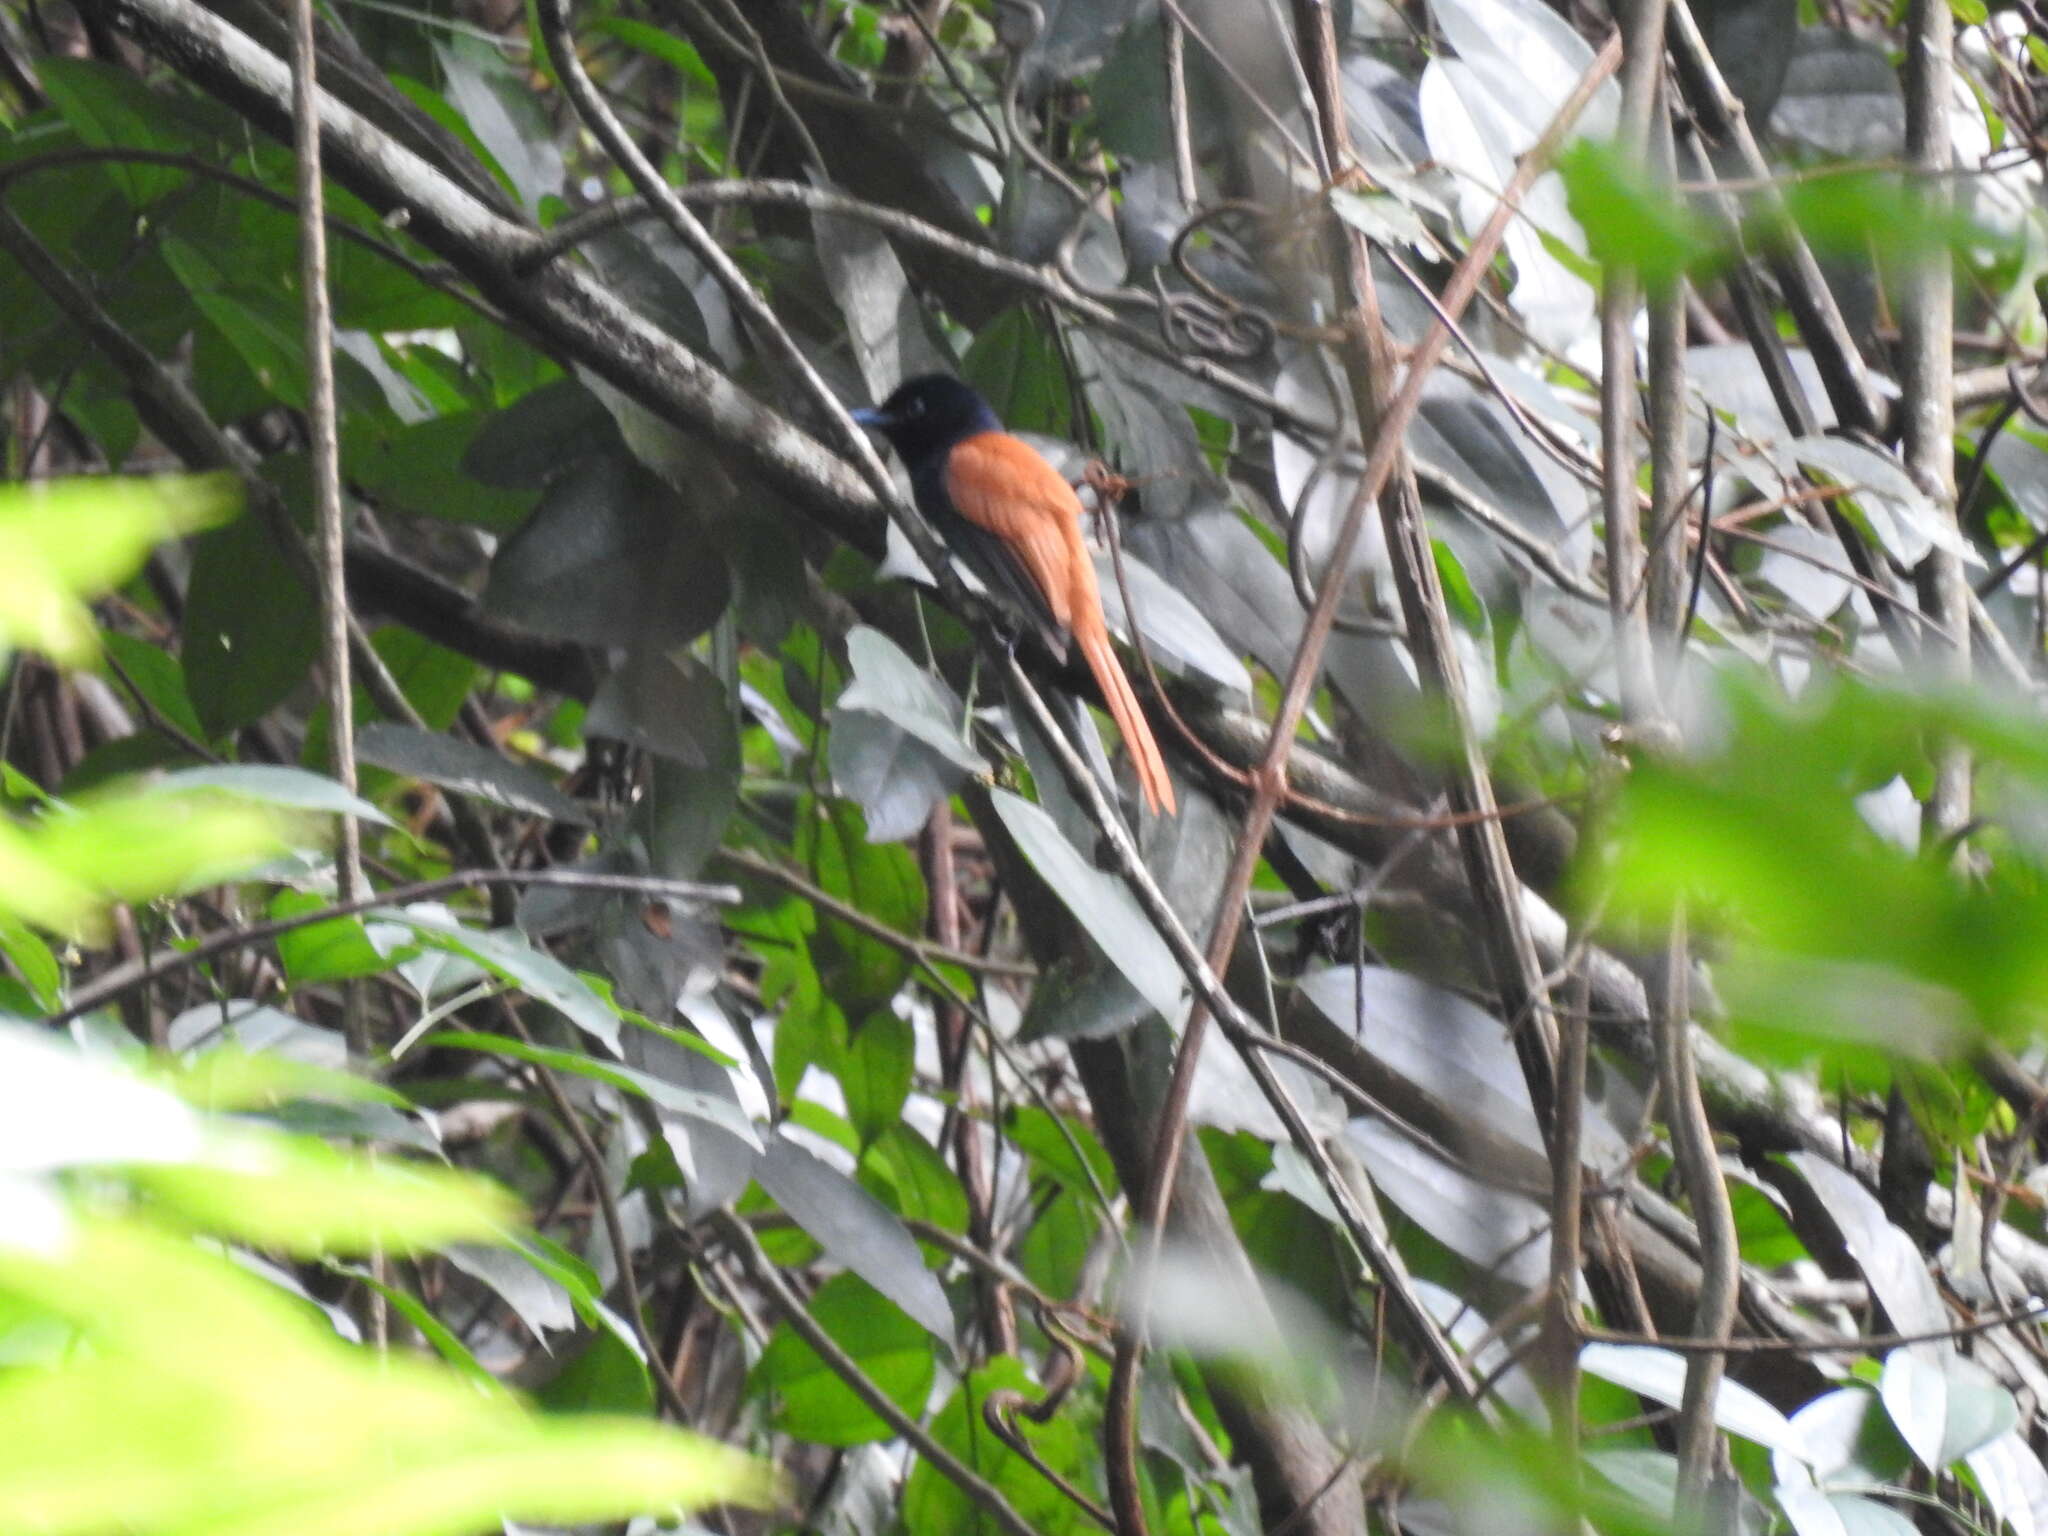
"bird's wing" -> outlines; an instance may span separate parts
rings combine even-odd
[[[1061,628],[1072,627],[1073,598],[1078,578],[1075,563],[1089,560],[1079,536],[1080,503],[1072,489],[1051,464],[1026,443],[1006,433],[992,432],[969,437],[952,447],[946,466],[944,489],[962,518],[997,539],[1005,553],[1019,564]]]
[[[1027,573],[1057,619],[1075,638],[1130,752],[1147,806],[1156,813],[1174,814],[1176,806],[1171,780],[1158,746],[1106,631],[1094,568],[1080,535],[1081,504],[1066,480],[1029,445],[1005,433],[991,432],[967,438],[953,447],[946,465],[945,490],[957,513]]]

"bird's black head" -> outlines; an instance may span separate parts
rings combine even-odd
[[[856,422],[881,432],[907,464],[945,452],[964,439],[982,432],[1001,430],[1001,424],[990,407],[969,385],[949,375],[931,374],[913,378],[900,385],[879,408],[853,411]]]

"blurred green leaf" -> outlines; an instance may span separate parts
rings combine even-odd
[[[1580,137],[1559,156],[1557,168],[1564,179],[1570,211],[1584,229],[1590,254],[1604,266],[1633,268],[1648,288],[1664,287],[1686,272],[1710,268],[1721,256],[1720,244],[1710,224],[1680,201],[1671,190],[1626,161],[1615,145]]]
[[[510,1517],[562,1523],[617,1519],[646,1510],[716,1501],[761,1504],[770,1494],[764,1471],[738,1453],[638,1419],[549,1421],[412,1358],[374,1356],[340,1343],[296,1302],[218,1255],[141,1225],[82,1221],[54,1251],[0,1248],[0,1299],[70,1321],[92,1346],[68,1353],[56,1369],[11,1373],[0,1381],[0,1528],[82,1536],[128,1527],[179,1536],[357,1536],[368,1529],[400,1536],[461,1536]]]
[[[154,1066],[153,1075],[166,1087],[196,1107],[216,1111],[261,1110],[300,1100],[371,1103],[398,1108],[410,1107],[403,1094],[351,1072],[268,1051],[251,1051],[225,1040],[187,1056],[179,1056]]]
[[[346,815],[387,827],[395,825],[386,814],[326,775],[292,767],[264,764],[223,764],[182,769],[153,780],[145,793],[179,795],[195,791],[220,790],[236,800],[257,802],[289,810]]]
[[[37,1006],[45,1011],[54,1011],[59,1005],[63,974],[49,946],[25,924],[9,916],[0,915],[0,952],[11,964],[29,990]]]
[[[87,665],[96,652],[93,622],[82,601],[126,579],[159,541],[230,521],[240,509],[240,491],[229,476],[155,479],[115,478],[42,482],[0,488],[0,653],[16,644],[32,647],[67,665]]]
[[[92,937],[104,933],[104,910],[114,902],[136,902],[236,878],[285,847],[290,822],[276,811],[217,793],[110,794],[25,824],[0,816],[0,917],[13,916],[58,934]]]
[[[1616,810],[1612,871],[1622,903],[1640,914],[1666,911],[1675,900],[1691,900],[1701,923],[1725,931],[1730,951],[1717,973],[1747,1044],[1809,1051],[1816,1043],[1861,1043],[1874,1052],[1948,1053],[1981,1031],[2008,1032],[2033,1027],[2048,965],[2038,938],[2048,920],[2048,891],[2019,848],[1984,880],[1961,879],[1945,862],[1905,851],[1882,839],[1860,814],[1855,796],[1924,766],[1928,743],[1946,735],[1974,748],[1987,790],[2004,778],[2022,814],[2048,797],[2048,740],[2012,709],[1980,696],[1881,690],[1858,684],[1820,685],[1795,708],[1758,682],[1731,680],[1725,693],[1726,721],[1711,750],[1689,760],[1640,761],[1624,783]]]
[[[311,1256],[327,1252],[365,1252],[376,1246],[414,1252],[459,1240],[491,1241],[522,1214],[502,1189],[470,1174],[340,1151],[312,1138],[216,1135],[196,1161],[138,1166],[130,1172],[135,1183],[165,1209],[196,1225],[264,1247]]]
[[[1785,190],[1785,202],[1791,218],[1818,254],[1863,257],[1880,250],[1888,262],[1945,251],[1961,255],[1975,247],[2004,247],[2009,239],[1975,222],[1960,205],[1930,207],[1894,175],[1872,171],[1855,170],[1794,180]]]

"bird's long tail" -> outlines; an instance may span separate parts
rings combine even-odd
[[[1162,754],[1104,627],[1082,623],[1075,625],[1075,640],[1099,687],[1110,714],[1125,740],[1149,811],[1174,815],[1178,813],[1173,789]]]

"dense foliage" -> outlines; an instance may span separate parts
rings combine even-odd
[[[236,0],[0,0],[0,379],[8,404],[0,590],[0,1530],[452,1532],[597,1522],[841,1533],[1654,1530],[2047,1531],[2048,737],[2048,10],[2013,5],[1541,0],[621,0],[333,5],[316,28],[327,280],[308,289],[288,9]],[[1087,674],[954,568],[847,410],[931,370],[962,374],[1086,492],[1105,605],[1177,785],[1178,815],[1144,815]],[[307,351],[328,308],[332,377]]]

